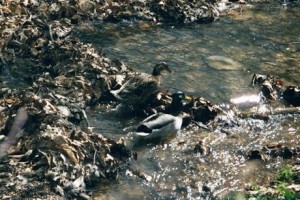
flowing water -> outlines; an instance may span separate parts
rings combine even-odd
[[[80,37],[87,42],[91,43],[110,57],[119,59],[131,67],[144,72],[151,73],[153,65],[162,61],[168,63],[173,73],[169,74],[163,73],[162,88],[173,91],[180,90],[190,95],[202,96],[213,103],[223,105],[229,104],[231,98],[247,94],[255,94],[258,90],[248,87],[253,73],[273,74],[280,77],[287,83],[300,85],[300,7],[288,8],[281,5],[262,5],[250,10],[245,9],[238,13],[224,17],[210,24],[197,24],[181,26],[157,26],[146,29],[139,29],[136,25],[112,24],[97,24],[94,33],[86,33]],[[205,130],[194,126],[190,126],[181,131],[177,136],[163,145],[147,146],[136,149],[139,159],[130,163],[130,170],[120,172],[118,180],[96,190],[94,199],[199,199],[211,196],[223,197],[232,191],[242,190],[246,184],[257,182],[264,183],[282,161],[279,157],[265,162],[258,160],[246,160],[244,154],[249,150],[261,149],[263,145],[270,144],[274,142],[292,146],[299,145],[300,129],[299,114],[287,114],[285,115],[272,115],[268,122],[256,119],[240,119],[237,125],[226,127],[222,124],[212,130]],[[121,137],[125,137],[129,143],[133,131],[141,120],[130,116],[121,116],[117,111],[113,111],[109,108],[100,108],[89,112],[90,124],[95,127],[95,131],[117,140]],[[201,139],[208,153],[204,154],[194,153],[194,147]],[[144,173],[144,178],[130,175],[132,171],[138,171]],[[265,108],[260,104],[259,109]]]

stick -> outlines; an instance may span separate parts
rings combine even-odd
[[[279,108],[269,112],[262,113],[258,113],[250,111],[242,111],[236,115],[239,117],[242,118],[251,118],[258,119],[267,120],[269,119],[269,115],[273,115],[288,114],[296,114],[300,113],[300,107],[287,107],[285,108]]]
[[[194,121],[196,120],[191,120],[191,122],[192,122],[198,126],[199,128],[203,128],[204,129],[209,130],[209,128],[207,126],[200,122]]]

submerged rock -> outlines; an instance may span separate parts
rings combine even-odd
[[[282,96],[283,98],[286,102],[288,104],[295,106],[300,106],[300,88],[296,86],[289,86],[282,92]]]
[[[222,56],[214,55],[216,56],[209,56],[206,60],[206,62],[208,66],[218,70],[240,70],[242,69],[242,65],[236,61],[235,61],[230,58]]]
[[[254,160],[252,159],[264,160],[264,161],[277,158],[279,157],[285,159],[290,159],[299,155],[300,151],[300,150],[299,146],[287,146],[280,144],[274,143],[276,144],[269,144],[262,147],[260,148],[262,149],[255,149],[247,151],[246,155],[247,159]]]

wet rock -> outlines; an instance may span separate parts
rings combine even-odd
[[[261,151],[257,150],[251,150],[253,151],[249,151],[247,154],[247,158],[251,160],[256,159],[262,160],[263,158],[262,153],[261,155]]]
[[[290,159],[299,155],[299,151],[300,149],[298,146],[294,147],[290,147],[277,143],[274,143],[263,146],[261,149],[251,150],[247,151],[246,155],[247,159],[251,159],[268,160],[280,157],[284,159]]]
[[[150,10],[157,14],[157,21],[159,21],[178,24],[194,22],[210,22],[219,17],[219,13],[215,6],[206,2],[202,1],[186,1],[174,0],[176,1],[170,0],[154,0],[150,5]]]
[[[220,70],[240,70],[242,69],[242,65],[239,63],[235,61],[230,58],[222,56],[217,56],[218,55],[214,56],[209,56],[207,59],[207,65],[215,69]]]
[[[204,123],[206,123],[214,119],[220,112],[220,108],[216,105],[214,105],[209,101],[202,97],[191,97],[190,96],[191,100],[183,100],[180,106],[172,107],[172,94],[167,91],[159,91],[153,95],[150,99],[149,104],[150,107],[146,107],[145,110],[146,115],[150,115],[152,113],[162,112],[165,113],[172,114],[176,113],[177,114],[181,112],[187,113],[183,119],[183,127],[185,127],[193,121]],[[205,125],[198,124],[198,126],[204,128]]]
[[[202,155],[206,155],[208,152],[207,148],[204,144],[202,140],[201,140],[195,145],[194,149],[194,153],[196,154],[200,153]]]
[[[283,91],[282,95],[283,99],[289,104],[295,106],[300,106],[300,88],[295,86],[289,86]]]
[[[202,97],[199,97],[193,100],[193,106],[191,107],[191,111],[193,120],[198,121],[204,123],[206,123],[211,120],[215,118],[220,111],[219,107],[210,103],[210,102],[206,100]]]
[[[279,144],[275,143],[277,144],[271,144],[264,146],[262,150],[267,154],[274,158],[277,157],[282,157],[284,159],[289,159],[293,157],[293,156],[297,156],[299,153],[299,147],[290,147],[277,143]]]

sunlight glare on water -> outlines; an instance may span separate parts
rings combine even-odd
[[[230,99],[230,102],[234,104],[243,104],[252,103],[256,103],[256,104],[260,102],[261,98],[259,95],[255,95],[251,94],[253,95],[245,95],[238,97]]]

